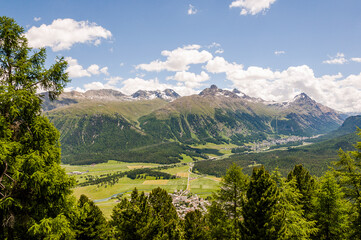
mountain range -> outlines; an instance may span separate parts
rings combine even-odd
[[[326,133],[336,129],[343,123],[344,115],[315,101],[303,93],[296,96],[292,101],[283,103],[269,102],[249,96],[236,89],[232,91],[221,89],[213,85],[194,95],[181,97],[174,91],[170,89],[162,91],[138,91],[130,96],[114,90],[93,90],[82,93],[73,91],[64,93],[54,102],[49,101],[47,94],[43,94],[43,110],[60,132],[61,138],[63,162],[72,163],[84,163],[104,161],[110,159],[126,161],[146,161],[149,156],[148,152],[165,144],[171,144],[178,151],[185,151],[181,146],[210,142],[217,143],[232,143],[237,145],[286,135],[309,136]],[[145,153],[141,156],[135,157],[140,151]],[[159,162],[168,162],[159,156]]]

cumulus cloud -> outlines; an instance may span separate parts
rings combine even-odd
[[[101,43],[101,39],[109,39],[112,35],[110,31],[94,23],[91,23],[87,21],[77,21],[67,18],[69,19],[57,19],[53,21],[50,25],[43,24],[39,27],[34,26],[30,28],[26,34],[26,36],[29,41],[29,46],[35,48],[46,47],[50,47],[53,51],[68,50],[76,43],[89,43],[94,45],[98,45]]]
[[[361,62],[361,58],[351,58],[351,61],[357,62]]]
[[[198,11],[193,5],[189,4],[188,12],[187,10],[188,15],[193,15],[197,13]]]
[[[41,17],[34,17],[33,21],[34,20],[36,22],[40,21],[41,19]]]
[[[212,54],[209,52],[204,50],[200,51],[201,46],[197,45],[190,45],[170,51],[166,50],[160,52],[162,56],[166,57],[166,61],[156,60],[151,62],[147,64],[141,64],[135,67],[139,69],[147,71],[154,71],[159,72],[164,70],[171,71],[187,71],[191,64],[199,64],[207,62],[213,58]]]
[[[359,96],[361,96],[361,73],[358,75],[352,75],[345,77],[340,73],[333,75],[315,76],[314,72],[308,65],[292,66],[282,71],[273,71],[272,69],[255,66],[251,66],[247,68],[240,64],[227,62],[223,57],[215,57],[206,64],[204,68],[209,72],[214,73],[225,73],[227,79],[232,82],[232,86],[239,89],[249,95],[255,97],[259,97],[268,100],[275,100],[280,102],[292,100],[295,95],[304,92],[309,95],[317,101],[325,105],[341,111],[350,112],[354,112],[361,111],[361,100]]]
[[[206,72],[202,71],[198,76],[197,74],[185,71],[181,71],[183,72],[178,72],[173,76],[167,78],[167,80],[174,80],[179,82],[183,82],[184,83],[180,85],[183,86],[185,86],[187,88],[192,88],[190,89],[197,88],[203,86],[203,82],[209,80],[209,76]]]
[[[278,50],[273,53],[276,55],[280,55],[285,54],[285,51],[278,51]]]
[[[236,7],[241,8],[241,10],[240,14],[243,15],[249,15],[247,14],[255,15],[261,12],[263,12],[263,13],[268,9],[270,8],[271,4],[275,3],[277,1],[275,0],[235,0],[228,6],[231,8]]]
[[[94,64],[90,65],[87,69],[85,69],[78,63],[77,59],[74,59],[70,57],[66,57],[65,59],[68,63],[68,67],[66,71],[69,75],[70,78],[91,77],[89,76],[103,74],[108,75],[108,67],[104,67],[100,69],[100,68],[98,65]]]
[[[342,53],[337,53],[335,57],[328,57],[331,59],[323,61],[323,63],[328,64],[343,64],[349,61],[346,59],[344,54]]]
[[[215,52],[215,54],[221,54],[225,51],[222,49],[217,49]]]

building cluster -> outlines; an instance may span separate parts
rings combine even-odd
[[[183,219],[188,212],[194,211],[197,209],[202,212],[206,212],[207,211],[207,207],[210,205],[209,201],[203,199],[199,197],[195,194],[190,193],[188,190],[181,190],[177,191],[177,189],[174,193],[170,194],[172,198],[172,202],[176,209],[179,217]]]

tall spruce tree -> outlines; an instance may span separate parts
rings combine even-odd
[[[295,166],[293,170],[289,173],[287,177],[289,182],[293,179],[295,180],[296,186],[299,191],[300,195],[301,193],[300,204],[303,206],[304,214],[309,220],[311,220],[311,216],[313,212],[312,205],[312,198],[314,197],[316,185],[315,184],[315,180],[310,174],[308,170],[304,168],[302,164],[300,164]]]
[[[222,179],[220,189],[214,196],[215,202],[213,205],[214,209],[209,213],[214,214],[220,214],[214,211],[224,211],[224,213],[229,222],[231,228],[230,233],[231,235],[227,238],[236,239],[241,239],[241,226],[242,212],[241,210],[243,206],[246,193],[249,181],[248,176],[244,175],[242,171],[242,168],[233,163],[227,171],[225,176]],[[218,203],[218,207],[216,206]]]
[[[114,227],[115,231],[115,238],[120,239],[139,240],[154,239],[158,233],[156,220],[154,217],[154,212],[150,205],[149,206],[148,198],[143,191],[140,195],[135,187],[131,195],[131,199],[123,198],[120,203],[115,206],[111,217],[112,219],[111,223]]]
[[[76,234],[76,239],[81,240],[88,240],[95,239],[93,240],[110,239],[110,229],[106,220],[101,210],[89,198],[82,194],[79,199],[75,209],[71,212],[69,216],[72,228]]]
[[[280,200],[280,195],[278,191],[276,182],[271,177],[263,166],[260,168],[255,168],[254,167],[246,197],[246,202],[243,208],[244,239],[251,240],[260,240],[264,239],[271,240],[275,240],[279,239],[283,236],[285,229],[285,217],[279,216],[278,212]]]
[[[203,215],[202,212],[197,209],[197,210],[189,212],[186,214],[183,222],[184,228],[184,238],[187,240],[206,240],[210,238],[208,228],[206,223],[206,219]]]
[[[149,203],[152,209],[158,225],[157,226],[158,232],[156,238],[159,239],[174,239],[172,240],[182,239],[183,235],[183,232],[181,224],[175,208],[172,202],[172,199],[165,189],[159,187],[152,190],[152,191],[149,195]]]
[[[65,221],[61,215],[68,204],[68,197],[71,193],[71,188],[74,184],[74,180],[69,178],[60,166],[59,133],[46,117],[41,115],[41,98],[36,93],[38,88],[48,91],[51,99],[59,95],[68,81],[68,77],[65,72],[67,65],[63,58],[58,59],[49,69],[44,68],[46,55],[44,48],[34,52],[29,48],[24,33],[24,29],[17,24],[13,19],[6,17],[0,17],[0,184],[0,236],[10,239],[32,239],[28,231],[33,226],[41,224],[49,226],[56,226]]]
[[[315,212],[315,218],[317,221],[317,226],[319,230],[315,235],[315,239],[348,239],[348,235],[350,231],[349,220],[349,211],[350,209],[349,202],[345,199],[340,187],[334,177],[334,175],[329,172],[327,172],[321,179],[320,187],[317,192],[314,200]]]
[[[318,229],[316,227],[316,221],[310,221],[304,216],[304,212],[303,207],[301,204],[301,200],[302,195],[297,188],[296,185],[295,179],[288,181],[284,178],[280,176],[282,175],[277,170],[273,172],[272,177],[275,181],[277,183],[280,195],[280,200],[278,205],[277,218],[284,219],[285,225],[285,230],[280,239],[285,240],[306,240],[316,233]]]
[[[334,163],[334,174],[338,179],[340,184],[343,188],[345,195],[350,201],[352,205],[354,214],[351,215],[351,219],[352,225],[351,229],[352,233],[352,239],[361,239],[361,142],[357,142],[355,146],[356,149],[354,151],[344,152],[341,148],[339,151],[339,161]],[[361,138],[361,130],[358,128],[358,134]]]

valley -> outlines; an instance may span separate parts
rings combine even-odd
[[[53,102],[47,101],[46,94],[43,106],[44,113],[60,132],[60,140],[62,147],[62,163],[67,173],[74,176],[78,185],[74,190],[74,194],[77,198],[84,193],[97,204],[107,217],[122,196],[128,196],[134,188],[147,192],[159,186],[171,193],[181,190],[186,190],[203,198],[210,196],[218,189],[221,177],[233,162],[241,166],[246,174],[250,174],[255,166],[264,165],[268,171],[272,171],[277,168],[284,177],[297,164],[303,164],[313,175],[320,176],[326,171],[333,161],[337,160],[338,147],[348,150],[357,139],[354,132],[361,122],[358,117],[352,117],[343,123],[344,116],[333,110],[315,102],[305,94],[300,94],[291,102],[283,103],[269,102],[247,96],[236,89],[232,91],[220,89],[213,85],[197,95],[182,97],[172,90],[147,92],[139,91],[129,97],[114,90],[95,90],[84,93],[71,92],[62,94],[59,99]]]

